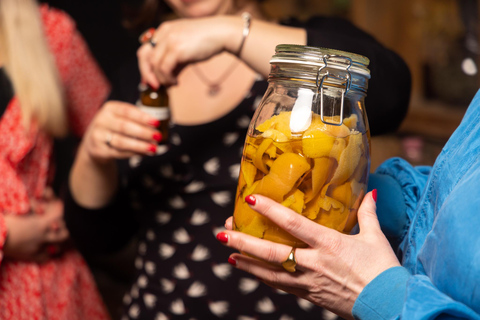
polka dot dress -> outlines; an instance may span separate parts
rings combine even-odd
[[[246,98],[235,110],[215,121],[204,125],[192,126],[172,126],[171,131],[171,145],[169,151],[161,156],[129,160],[127,173],[122,183],[130,186],[128,193],[142,228],[135,265],[137,271],[134,282],[124,298],[125,311],[122,319],[153,319],[157,320],[178,319],[235,319],[239,320],[264,319],[290,320],[297,319],[337,319],[335,315],[295,296],[270,288],[244,272],[235,269],[226,261],[233,250],[221,245],[214,236],[222,230],[226,218],[232,215],[242,152],[248,126],[254,111],[266,89],[266,81],[257,81]]]

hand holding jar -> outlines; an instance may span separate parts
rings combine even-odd
[[[260,239],[239,232],[231,231],[231,218],[226,223],[228,231],[219,233],[216,238],[229,247],[239,250],[244,254],[234,253],[229,258],[229,263],[239,269],[249,272],[269,286],[294,294],[315,304],[324,307],[346,319],[353,319],[352,308],[364,287],[380,274],[386,270],[400,266],[399,261],[381,230],[376,214],[376,189],[366,195],[357,213],[361,232],[355,235],[342,234],[313,222],[263,196],[255,195],[247,197],[248,205],[263,218],[270,220],[287,233],[307,244],[307,248],[292,249],[290,246]],[[284,270],[286,256],[293,257],[294,266],[293,270]]]

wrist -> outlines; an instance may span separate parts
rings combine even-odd
[[[251,17],[250,13],[247,12],[243,12],[241,16],[243,24],[242,33],[242,38],[239,46],[237,50],[237,56],[240,56],[243,49],[245,43],[250,32],[251,18]]]
[[[84,138],[78,149],[77,154],[75,158],[75,164],[79,164],[81,166],[94,167],[99,168],[106,167],[110,166],[115,163],[116,160],[114,158],[110,158],[98,156],[92,150],[98,149],[98,147],[92,147],[92,142],[88,143],[85,138]]]
[[[98,159],[92,156],[81,146],[79,150],[70,174],[69,184],[72,197],[78,204],[87,208],[96,208],[101,207],[108,203],[115,193],[118,182],[116,159]]]
[[[222,16],[223,22],[223,27],[225,39],[225,44],[224,49],[232,54],[239,56],[243,48],[247,38],[250,31],[250,17],[242,16]]]

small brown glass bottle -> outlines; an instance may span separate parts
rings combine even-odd
[[[156,119],[160,121],[159,131],[160,131],[162,135],[162,139],[159,143],[159,145],[167,145],[169,137],[170,118],[169,99],[168,94],[165,86],[161,86],[156,90],[145,84],[139,84],[139,99],[136,106]],[[159,148],[156,149],[159,151]]]

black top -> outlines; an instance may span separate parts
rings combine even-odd
[[[243,101],[228,114],[207,124],[192,126],[172,126],[171,131],[171,146],[168,152],[160,156],[141,158],[140,164],[133,161],[119,161],[121,186],[116,198],[105,208],[98,210],[87,210],[78,206],[70,196],[66,199],[66,221],[72,237],[83,253],[106,252],[121,248],[136,232],[139,238],[138,252],[135,261],[136,273],[131,289],[124,297],[125,319],[242,319],[301,319],[335,319],[328,312],[292,295],[287,295],[262,284],[248,274],[234,269],[226,262],[232,250],[218,243],[214,236],[223,226],[225,219],[233,213],[239,166],[248,125],[255,109],[267,86],[266,81],[257,81]],[[371,76],[366,104],[372,134],[396,129],[406,113],[410,91],[410,74],[404,62],[393,52],[383,47],[371,37],[344,20],[328,18],[315,18],[302,25],[299,21],[286,21],[285,25],[302,26],[307,29],[308,45],[343,50],[365,55],[371,60]],[[138,72],[134,63],[124,80],[125,88],[117,88],[115,98],[132,102],[137,96]]]
[[[0,67],[0,118],[4,113],[11,99],[13,98],[14,94],[13,88],[11,83],[3,68]]]

